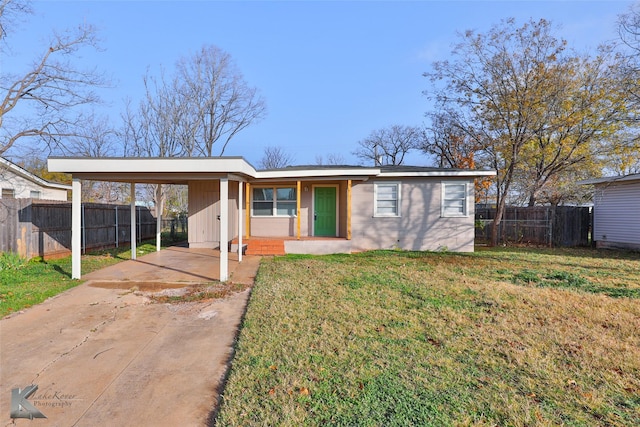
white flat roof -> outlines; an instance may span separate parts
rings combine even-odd
[[[332,178],[393,177],[472,177],[495,176],[496,171],[470,170],[404,166],[394,167],[330,166],[299,166],[267,170],[257,170],[242,157],[188,158],[89,158],[67,157],[50,157],[48,161],[49,171],[70,173],[76,177],[83,179],[127,181],[145,180],[149,182],[183,182],[189,179],[204,179],[232,175],[244,179],[259,179]]]

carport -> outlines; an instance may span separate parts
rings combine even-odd
[[[131,188],[131,223],[136,224],[136,184],[158,184],[157,201],[161,196],[161,184],[176,184],[189,185],[189,183],[209,181],[219,183],[219,199],[213,202],[219,202],[219,215],[206,219],[209,226],[218,228],[220,257],[219,262],[219,277],[221,281],[227,281],[229,277],[229,249],[228,242],[235,238],[238,240],[237,250],[238,262],[242,262],[243,208],[243,183],[255,174],[255,169],[240,157],[208,158],[90,158],[50,157],[48,161],[48,171],[72,174],[72,278],[81,279],[81,204],[82,180],[86,180],[129,183]],[[161,214],[157,214],[156,247],[160,251]],[[132,227],[131,246],[132,259],[136,260],[136,244],[135,227]],[[230,184],[238,195],[234,206],[229,205],[229,194]],[[229,225],[232,218],[238,229],[230,231]]]

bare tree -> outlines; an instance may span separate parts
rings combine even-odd
[[[346,163],[344,158],[341,154],[337,153],[328,153],[325,158],[322,154],[315,155],[315,163],[318,165],[343,165]]]
[[[204,47],[194,55],[182,58],[177,62],[174,75],[169,77],[162,69],[159,76],[150,75],[149,71],[144,79],[146,95],[135,112],[129,104],[124,117],[123,137],[129,150],[136,156],[183,157],[214,156],[214,148],[221,157],[233,137],[248,126],[263,118],[266,112],[265,102],[255,89],[247,84],[228,53],[213,45]]]
[[[375,166],[386,165],[401,165],[407,153],[417,148],[420,140],[421,135],[420,130],[416,127],[397,125],[392,126],[374,131],[365,139],[358,142],[359,147],[352,153],[364,161],[371,161]]]
[[[12,147],[20,139],[37,138],[45,143],[49,149],[62,147],[62,140],[71,137],[84,137],[84,118],[79,108],[97,102],[98,98],[92,89],[105,85],[106,81],[95,69],[83,70],[72,65],[72,58],[84,48],[97,48],[97,43],[95,29],[88,25],[81,25],[75,30],[53,35],[48,46],[27,71],[18,75],[1,72],[0,80],[0,156]],[[32,12],[27,2],[19,0],[0,0],[0,36],[2,36],[2,57],[6,54],[5,44],[7,35],[6,30],[13,24],[20,14]]]
[[[290,165],[294,162],[292,155],[286,152],[283,148],[279,147],[271,146],[266,146],[264,150],[263,156],[259,162],[259,167],[263,169],[273,169],[282,168]]]

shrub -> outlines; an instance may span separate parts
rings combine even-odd
[[[18,254],[11,252],[0,252],[0,271],[5,270],[16,270],[22,267],[26,264],[26,259],[22,258]]]

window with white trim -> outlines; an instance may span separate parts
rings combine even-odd
[[[464,217],[468,215],[467,208],[468,203],[467,184],[466,182],[442,182],[442,191],[441,214],[442,217]]]
[[[297,204],[296,191],[296,187],[254,187],[252,193],[252,216],[296,216]]]
[[[399,182],[378,182],[374,184],[374,216],[379,217],[400,217],[401,195],[401,186]]]
[[[41,192],[39,191],[31,190],[30,193],[30,198],[35,199],[40,199],[41,197]]]

